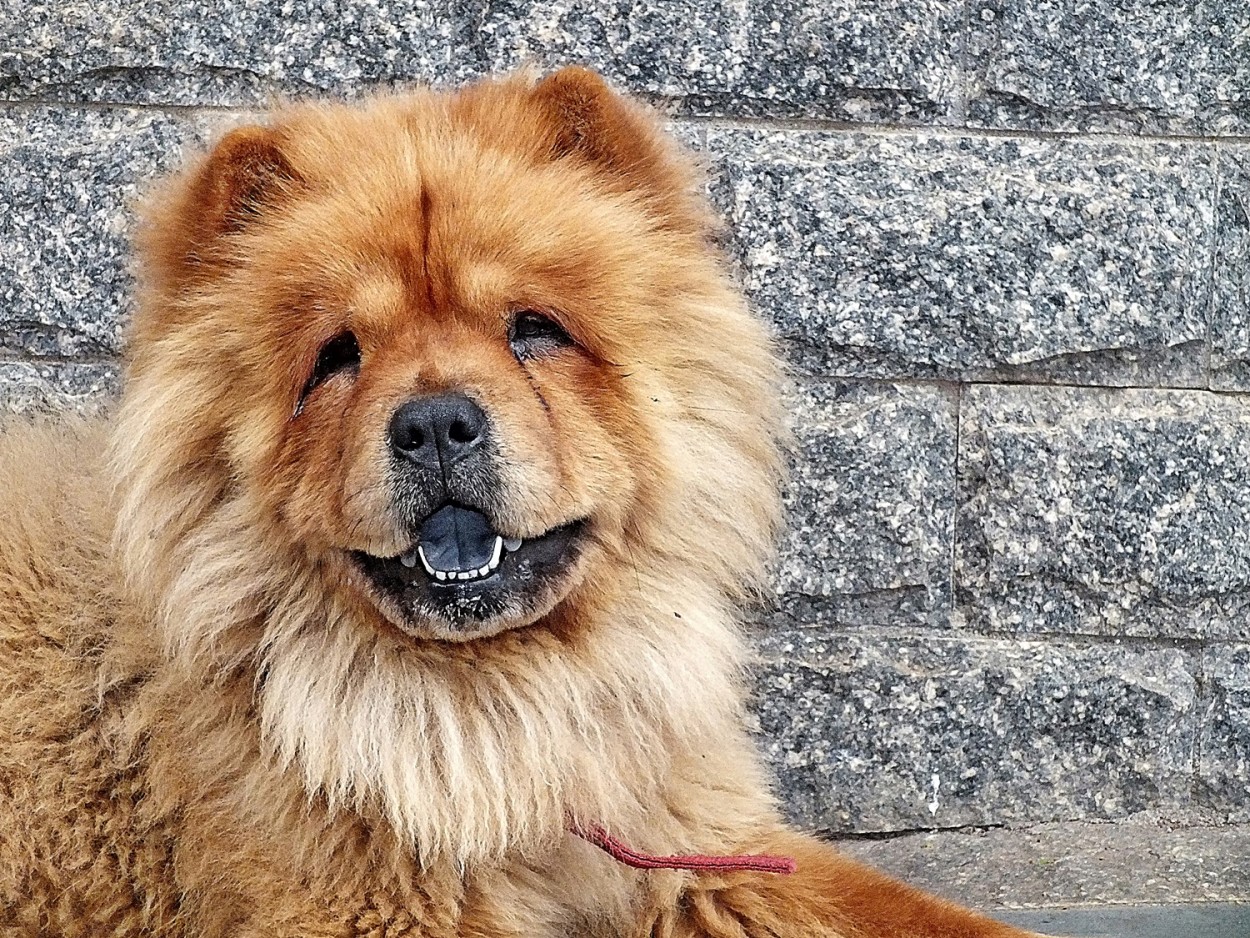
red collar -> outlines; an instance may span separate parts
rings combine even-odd
[[[604,828],[598,825],[584,828],[572,821],[568,829],[572,833],[606,852],[616,860],[628,866],[639,869],[671,869],[698,872],[704,871],[719,872],[746,871],[779,874],[792,874],[798,866],[793,858],[773,855],[681,855],[657,856],[636,851],[608,833]]]

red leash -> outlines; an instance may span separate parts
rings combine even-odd
[[[795,872],[797,865],[793,858],[773,855],[733,855],[723,856],[689,855],[658,856],[639,852],[627,846],[598,825],[585,829],[575,824],[569,825],[570,832],[603,850],[619,862],[636,869],[671,869],[697,872],[704,871],[722,872],[747,871],[787,875]]]

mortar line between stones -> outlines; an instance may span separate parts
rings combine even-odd
[[[0,364],[21,364],[59,366],[68,365],[104,365],[121,366],[121,356],[103,355],[61,356],[55,355],[25,355],[0,351]]]
[[[894,626],[878,624],[870,627],[873,634],[887,634],[900,639],[961,641],[965,642],[988,641],[1032,644],[1053,648],[1066,646],[1083,649],[1112,646],[1151,650],[1168,649],[1198,654],[1215,647],[1245,647],[1246,643],[1235,639],[1208,639],[1161,635],[1097,635],[1054,631],[1020,632],[999,629],[989,630],[974,630],[963,628],[939,628],[914,625]],[[788,623],[783,615],[779,623],[761,626],[757,623],[748,623],[748,631],[783,628],[797,632],[811,631],[839,637],[863,637],[866,628],[863,623],[825,623],[816,628]],[[804,662],[804,655],[785,653],[765,653],[764,657],[771,660]]]
[[[1025,388],[1064,388],[1109,391],[1132,390],[1220,393],[1226,392],[1214,392],[1210,387],[1143,383],[1105,384],[1086,384],[1062,381],[1045,381],[1014,379],[969,379],[963,383],[968,386],[999,386]]]
[[[969,67],[969,47],[971,36],[971,14],[972,0],[964,0],[962,7],[962,21],[960,34],[957,38],[958,46],[956,58],[956,84],[955,95],[951,105],[951,115],[956,123],[966,126],[968,114],[968,103],[971,95]]]
[[[1130,648],[1160,649],[1165,648],[1200,654],[1210,645],[1206,639],[1175,636],[1142,636],[1073,634],[1054,631],[1023,633],[999,630],[974,633],[983,637],[1001,640],[1030,641],[1048,645],[1065,643],[1084,648],[1112,645]],[[1234,639],[1216,641],[1215,644],[1238,644]]]
[[[1115,818],[1101,817],[1065,817],[1043,820],[1017,820],[945,827],[920,827],[883,831],[856,831],[820,830],[821,839],[836,843],[887,841],[930,836],[950,837],[975,836],[999,831],[1018,834],[1061,827],[1087,827],[1094,825],[1112,834],[1125,832],[1122,826],[1125,822],[1141,824],[1143,816],[1151,817],[1149,811]],[[1213,822],[1190,817],[1182,827],[1172,829],[1192,832],[1209,831],[1250,830],[1250,824],[1241,821]],[[1063,901],[1062,908],[1090,907],[1099,908],[1118,903],[1099,900],[1087,903]],[[1171,904],[1161,899],[1144,904],[1153,905],[1166,905]],[[1143,903],[1131,901],[1126,905],[1138,905]]]
[[[1222,183],[1222,156],[1221,147],[1217,144],[1211,147],[1213,166],[1212,214],[1208,249],[1209,259],[1207,274],[1206,315],[1206,330],[1203,367],[1207,389],[1211,389],[1213,382],[1212,355],[1216,309],[1216,268],[1219,258],[1219,225]]]
[[[65,111],[81,110],[90,111],[136,111],[185,115],[207,114],[248,118],[268,111],[269,107],[263,104],[247,107],[238,105],[180,104],[169,102],[78,101],[35,98],[21,99],[0,99],[0,111],[29,112],[55,109]]]
[[[911,376],[869,376],[828,373],[807,373],[795,371],[795,380],[807,384],[822,382],[853,382],[876,386],[895,385],[909,387],[928,387],[945,389],[977,387],[992,387],[1076,389],[1112,392],[1117,391],[1163,391],[1181,393],[1208,393],[1228,397],[1250,397],[1250,392],[1200,386],[1171,385],[1154,383],[1088,384],[1060,380],[1048,381],[1005,378],[969,378],[965,379]]]
[[[883,831],[823,831],[822,838],[830,842],[864,842],[887,841],[934,834],[977,834],[998,830],[1011,829],[1010,825],[1002,823],[957,825],[946,827],[920,827]]]
[[[952,476],[950,481],[952,502],[949,525],[950,544],[948,574],[948,598],[947,623],[953,623],[958,609],[956,566],[958,553],[957,542],[960,528],[959,521],[961,504],[960,473],[964,396],[964,384],[955,384],[954,394],[955,400],[955,431]]]
[[[1205,671],[1205,661],[1207,646],[1205,645],[1195,653],[1196,661],[1194,676],[1196,687],[1194,737],[1192,753],[1190,797],[1190,809],[1193,810],[1199,807],[1198,802],[1201,783],[1201,770],[1203,729],[1206,719],[1205,709],[1209,694]]]
[[[1092,141],[1096,142],[1139,143],[1196,143],[1238,145],[1250,143],[1250,135],[1229,135],[1225,136],[1193,134],[1125,133],[1107,130],[1076,130],[1070,131],[1016,128],[982,127],[966,124],[902,124],[879,122],[855,122],[832,119],[799,117],[785,118],[764,118],[694,115],[677,115],[669,119],[675,122],[706,124],[713,129],[851,133],[882,136],[902,136],[922,134],[947,138],[980,137],[1003,139],[1030,139],[1066,142]]]

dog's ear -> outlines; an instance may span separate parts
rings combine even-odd
[[[198,222],[200,243],[206,243],[225,234],[239,231],[290,196],[300,179],[281,149],[277,132],[267,127],[247,126],[230,131],[216,146],[198,172],[188,194],[192,204],[188,207]]]
[[[283,152],[278,131],[260,126],[245,126],[228,132],[198,166],[178,176],[152,194],[145,213],[147,223],[137,236],[149,272],[161,286],[178,289],[230,261],[227,235],[240,232],[291,197],[303,182]]]
[[[569,66],[552,73],[534,86],[533,95],[545,119],[550,158],[580,160],[597,170],[612,187],[629,191],[643,198],[666,225],[686,229],[702,229],[709,223],[700,200],[693,195],[696,182],[691,163],[664,134],[655,115],[650,110],[614,92],[598,74],[584,67]]]

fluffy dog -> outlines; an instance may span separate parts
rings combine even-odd
[[[141,236],[142,283],[119,408],[109,421],[48,421],[9,426],[0,449],[0,916],[6,936],[786,936],[998,938],[1021,934],[893,882],[784,827],[743,721],[743,648],[734,609],[761,584],[778,517],[777,364],[764,330],[747,312],[709,241],[714,225],[691,163],[661,133],[655,118],[584,70],[567,69],[538,82],[519,76],[446,95],[425,92],[378,98],[362,106],[298,106],[277,113],[270,125],[239,128],[152,197]],[[624,844],[653,855],[710,855],[649,872],[630,868]],[[797,873],[738,869],[775,861],[714,859],[743,853],[793,857]]]

